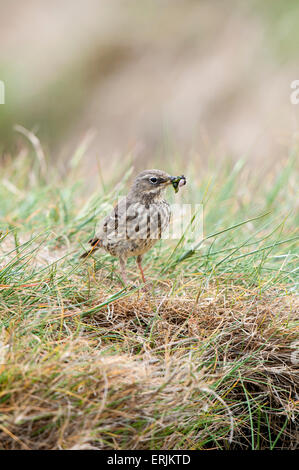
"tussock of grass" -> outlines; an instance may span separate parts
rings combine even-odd
[[[118,449],[252,449],[295,448],[297,440],[298,393],[298,303],[295,296],[297,249],[295,202],[296,170],[294,162],[288,162],[259,187],[241,165],[210,178],[208,174],[199,181],[191,166],[187,171],[189,199],[204,203],[205,237],[198,251],[189,252],[183,243],[164,241],[153,249],[145,259],[147,275],[150,280],[148,293],[141,289],[133,261],[129,265],[129,272],[137,287],[124,290],[118,275],[118,263],[105,253],[83,263],[78,257],[108,202],[112,202],[123,188],[126,179],[111,193],[96,193],[86,200],[83,186],[71,183],[78,168],[62,183],[55,174],[45,182],[31,156],[22,154],[3,165],[0,189],[1,206],[0,273],[1,340],[0,347],[0,445],[2,449],[69,449],[73,448]]]

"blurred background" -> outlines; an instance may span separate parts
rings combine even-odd
[[[298,141],[299,106],[290,103],[291,81],[298,79],[299,2],[295,0],[266,0],[241,2],[237,0],[54,0],[50,2],[35,0],[1,2],[0,33],[0,78],[5,84],[5,104],[0,106],[0,153],[4,155],[24,143],[24,138],[12,129],[18,123],[37,134],[48,157],[54,162],[67,163],[79,152],[91,184],[98,164],[107,171],[122,163],[128,154],[137,167],[148,167],[159,164],[160,168],[167,167],[173,158],[179,156],[197,161],[199,166],[227,159],[247,158],[253,165],[254,171],[260,172],[288,156]]]

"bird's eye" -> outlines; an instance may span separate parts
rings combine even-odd
[[[157,179],[156,177],[152,177],[151,176],[150,181],[152,184],[156,184],[158,180]]]

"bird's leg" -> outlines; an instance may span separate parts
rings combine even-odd
[[[146,281],[143,270],[141,263],[142,259],[142,257],[143,256],[139,255],[137,257],[137,264],[141,273],[142,279],[145,284],[146,282]]]
[[[122,258],[118,259],[120,260],[121,276],[122,279],[124,284],[127,285],[128,283],[126,272],[126,259]]]

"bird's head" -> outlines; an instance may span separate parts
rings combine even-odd
[[[174,177],[163,171],[155,169],[143,171],[137,175],[132,186],[130,194],[136,197],[154,198],[160,195],[163,190],[168,186],[172,184],[176,190],[175,184],[177,184],[177,181],[182,177]],[[184,185],[186,180],[184,176]]]

